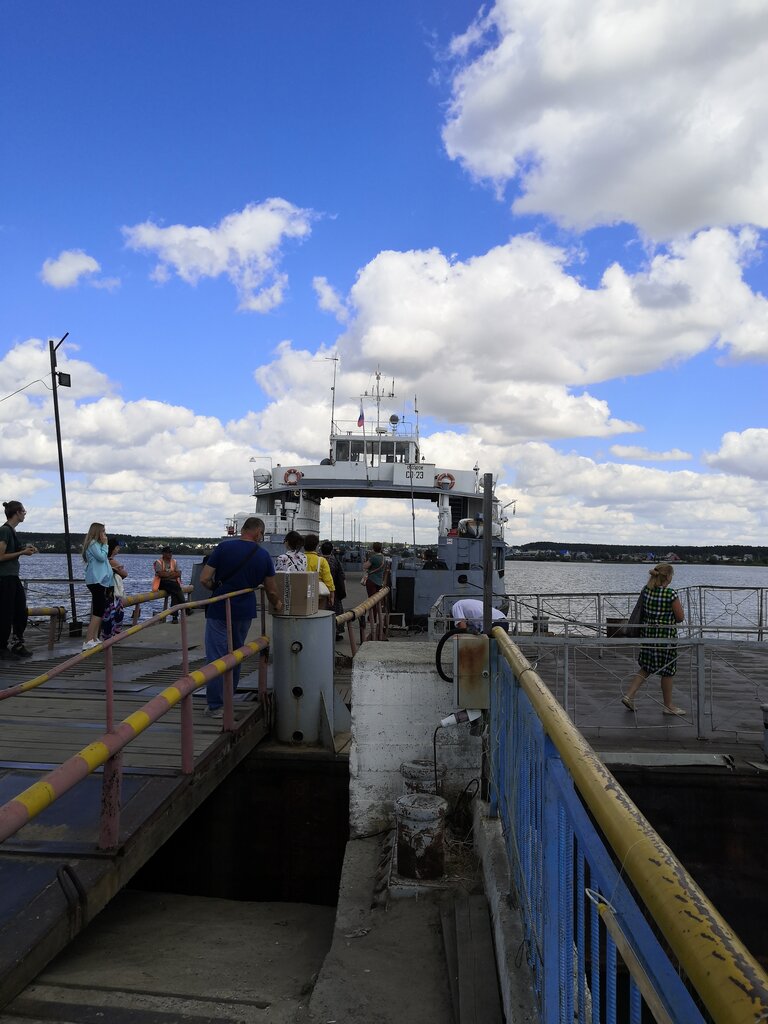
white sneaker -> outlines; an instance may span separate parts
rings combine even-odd
[[[100,641],[96,640],[92,640],[88,641],[85,641],[82,646],[82,651],[84,652],[92,649],[96,647],[100,646]]]

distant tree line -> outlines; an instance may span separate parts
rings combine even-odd
[[[109,536],[113,538],[118,538],[122,541],[121,548],[122,553],[136,553],[149,554],[158,552],[168,544],[176,554],[195,554],[211,550],[222,538],[194,538],[169,535],[153,537],[134,536],[123,532],[117,532]],[[66,553],[65,538],[63,533],[45,533],[23,530],[21,532],[25,542],[33,544],[43,553]],[[81,550],[85,535],[81,533],[70,533],[71,549],[78,552]]]
[[[624,544],[599,544],[545,541],[537,541],[518,546],[521,552],[530,555],[551,558],[567,558],[572,560],[581,552],[596,561],[613,561],[640,560],[661,561],[670,553],[677,555],[681,561],[699,563],[726,561],[750,564],[768,564],[768,547],[752,545],[683,545],[666,542],[640,545]]]

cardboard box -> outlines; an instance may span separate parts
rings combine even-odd
[[[284,605],[282,614],[298,616],[307,616],[315,614],[318,610],[318,572],[276,572],[275,577],[276,587]]]

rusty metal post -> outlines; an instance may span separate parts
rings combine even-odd
[[[98,845],[100,850],[115,850],[119,841],[121,798],[122,766],[122,754],[118,753],[106,761],[103,772],[100,825],[99,840]]]
[[[120,818],[120,801],[122,774],[122,755],[119,753],[107,760],[103,770],[99,837],[99,849],[106,850],[114,849],[118,846]],[[107,732],[112,732],[114,728],[113,652],[111,644],[105,650],[105,684],[106,726]]]
[[[105,692],[106,714],[106,727],[107,731],[112,731],[114,722],[114,699],[113,676],[113,653],[111,645],[105,649]]]
[[[194,735],[192,697],[191,693],[182,699],[180,710],[181,738],[181,761],[182,773],[186,775],[192,774],[194,766]],[[180,616],[182,653],[182,670],[184,677],[189,676],[188,617],[183,609]]]
[[[349,640],[351,651],[353,658],[356,653],[358,646],[355,641],[354,630],[355,619],[350,619],[347,623],[348,638]]]

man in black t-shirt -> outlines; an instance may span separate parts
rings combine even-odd
[[[23,639],[28,617],[25,592],[19,577],[19,557],[37,554],[37,549],[32,545],[22,545],[16,533],[16,527],[25,520],[26,510],[20,501],[3,502],[7,521],[0,528],[0,660],[12,661],[31,656],[32,652],[24,646]],[[10,649],[7,645],[13,628],[14,640]]]

